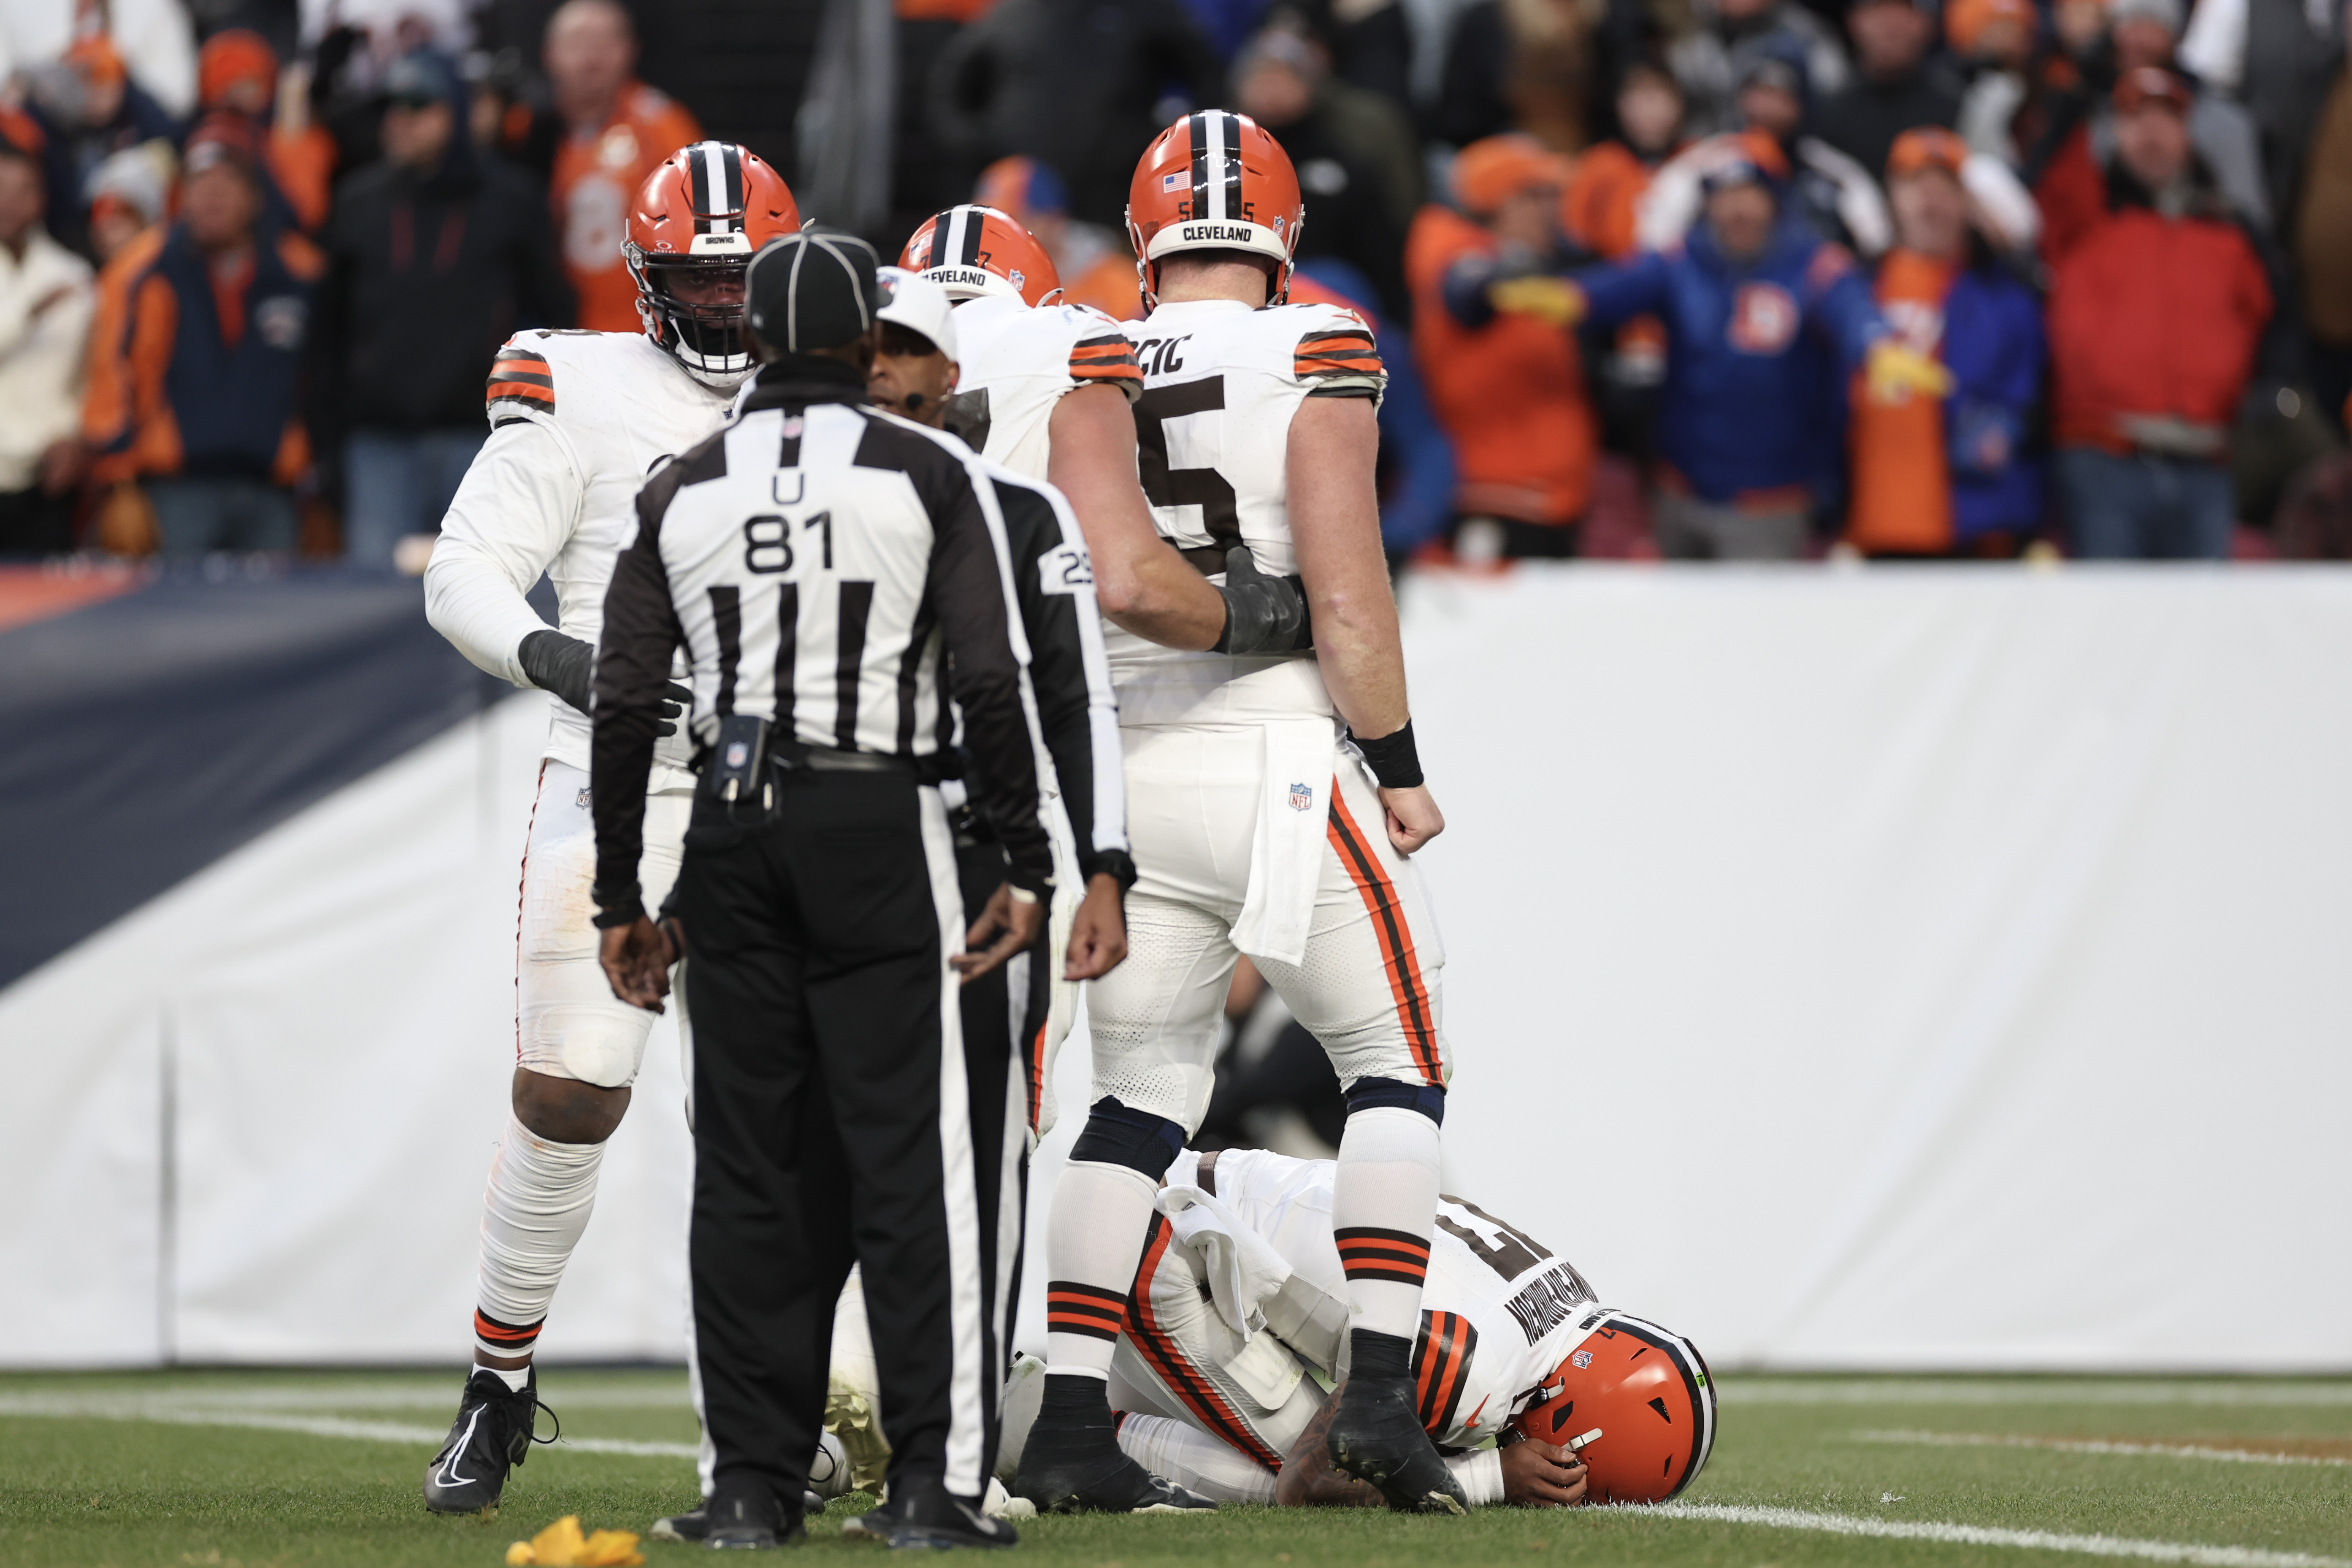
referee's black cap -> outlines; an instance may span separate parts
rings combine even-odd
[[[767,244],[751,260],[745,285],[748,326],[772,351],[804,353],[840,347],[870,330],[882,302],[877,275],[881,261],[870,243],[852,234],[813,225]]]

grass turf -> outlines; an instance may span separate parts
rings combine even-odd
[[[456,1374],[187,1373],[0,1376],[0,1563],[9,1568],[250,1568],[341,1564],[494,1566],[508,1544],[571,1512],[587,1526],[635,1529],[694,1502],[692,1466],[678,1457],[541,1447],[514,1477],[496,1520],[432,1518],[419,1505],[421,1468],[455,1405]],[[1726,1381],[1721,1441],[1686,1502],[1775,1507],[1856,1519],[1960,1524],[2352,1560],[2351,1382],[1734,1378]],[[1629,1511],[1487,1510],[1467,1520],[1393,1519],[1383,1514],[1229,1509],[1210,1519],[1049,1519],[1023,1524],[1027,1559],[1101,1568],[1232,1563],[1374,1568],[1559,1560],[1584,1564],[1919,1564],[1922,1568],[2078,1562],[2075,1554],[1947,1541],[1861,1538]],[[542,1384],[570,1437],[677,1446],[695,1438],[680,1373],[556,1370]],[[1919,1433],[2293,1452],[2337,1462],[2290,1466],[2149,1455],[1920,1443]],[[850,1498],[813,1525],[810,1552],[873,1552],[838,1538],[837,1519],[863,1503]],[[689,1548],[645,1543],[649,1563],[686,1563]],[[325,1423],[330,1431],[257,1427],[254,1423]]]

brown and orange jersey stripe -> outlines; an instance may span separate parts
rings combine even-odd
[[[1295,351],[1294,374],[1301,380],[1314,381],[1385,375],[1370,331],[1358,326],[1309,332],[1301,338]]]
[[[1477,1339],[1475,1325],[1458,1312],[1424,1310],[1412,1363],[1416,1385],[1417,1413],[1424,1427],[1434,1437],[1451,1429],[1464,1392]]]
[[[1073,346],[1067,365],[1072,379],[1081,384],[1100,384],[1118,385],[1131,401],[1140,396],[1144,379],[1131,342],[1123,335],[1113,332],[1084,339]]]
[[[491,408],[493,424],[497,423],[496,405],[502,402],[513,402],[551,416],[555,412],[556,403],[553,375],[545,357],[535,353],[509,346],[501,349],[487,381],[486,404]]]

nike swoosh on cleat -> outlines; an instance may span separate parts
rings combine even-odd
[[[469,1446],[476,1426],[480,1417],[481,1411],[478,1407],[467,1419],[464,1433],[453,1442],[448,1458],[442,1467],[442,1475],[436,1481],[437,1486],[449,1487],[474,1484],[474,1479],[462,1477],[457,1473],[456,1467]]]

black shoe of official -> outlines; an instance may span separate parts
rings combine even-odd
[[[524,1462],[532,1441],[538,1403],[534,1369],[520,1391],[510,1391],[496,1371],[477,1367],[466,1383],[459,1411],[446,1443],[427,1469],[422,1489],[427,1511],[456,1514],[478,1512],[497,1505],[509,1470]]]
[[[696,1544],[706,1540],[709,1531],[709,1506],[706,1502],[688,1511],[656,1519],[646,1533],[649,1540]],[[814,1492],[804,1492],[803,1497],[803,1517],[824,1512],[827,1500]]]
[[[1442,1460],[1418,1415],[1413,1382],[1408,1377],[1350,1377],[1342,1389],[1339,1407],[1328,1429],[1328,1450],[1334,1468],[1378,1489],[1392,1511],[1466,1514],[1467,1496]]]
[[[1106,1407],[1098,1417],[1054,1411],[1043,1410],[1030,1431],[1021,1457],[1013,1494],[1029,1500],[1041,1513],[1114,1512],[1124,1513],[1215,1511],[1215,1502],[1154,1476],[1118,1447],[1115,1422]]]
[[[787,1512],[767,1488],[753,1486],[733,1487],[723,1485],[700,1511],[704,1525],[703,1544],[710,1550],[765,1550],[789,1544],[805,1535],[799,1511]]]
[[[867,1520],[887,1509],[882,1537],[894,1551],[1010,1547],[1018,1543],[1018,1532],[1006,1521],[986,1517],[976,1501],[961,1499],[939,1487],[917,1491],[860,1517]]]

